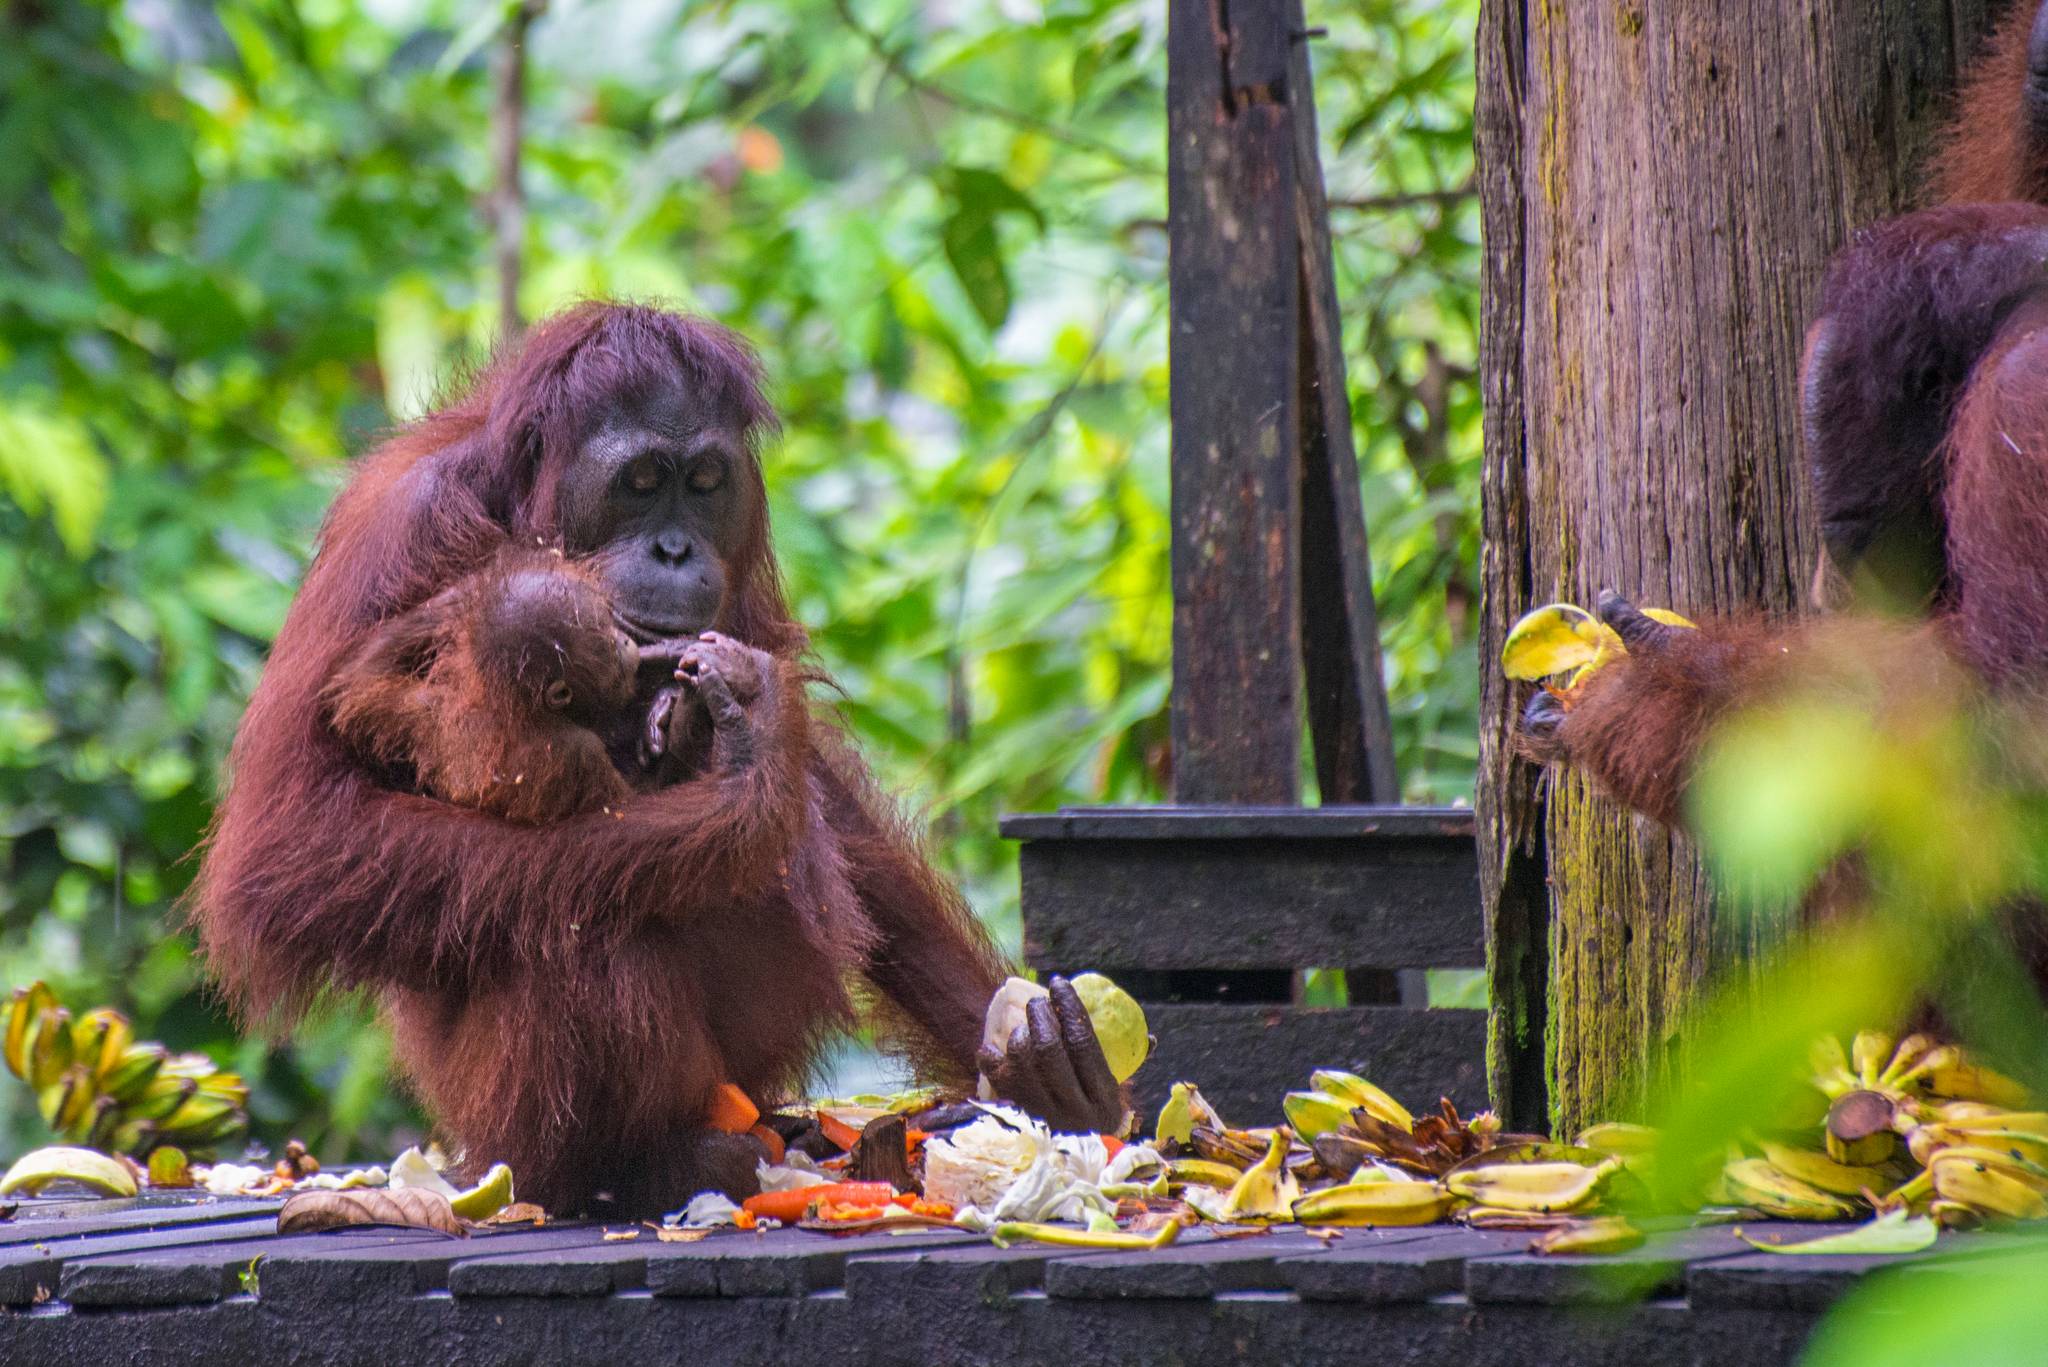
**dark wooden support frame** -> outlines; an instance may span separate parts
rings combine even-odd
[[[1171,712],[1176,807],[1074,810],[1005,819],[1003,833],[1020,840],[1026,960],[1040,972],[1108,971],[1144,1002],[1158,1047],[1134,1081],[1136,1102],[1149,1111],[1175,1079],[1195,1079],[1226,1116],[1244,1123],[1279,1119],[1280,1094],[1318,1066],[1349,1067],[1424,1105],[1445,1094],[1468,1111],[1484,1104],[1484,1012],[1428,1009],[1424,969],[1478,967],[1483,956],[1471,811],[1397,807],[1398,790],[1344,366],[1302,0],[1169,0],[1168,49],[1174,679]],[[1299,999],[1306,970],[1343,970],[1349,1005],[1309,1009]],[[1304,719],[1311,736],[1321,808],[1302,808]]]
[[[1183,803],[1297,804],[1301,797],[1301,728],[1307,710],[1323,802],[1395,802],[1398,792],[1346,385],[1304,21],[1299,0],[1171,0],[1168,37],[1174,683],[1172,707],[1175,795]]]

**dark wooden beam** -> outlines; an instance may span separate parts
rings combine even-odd
[[[1400,798],[1374,602],[1368,542],[1354,444],[1318,136],[1308,38],[1300,0],[1280,0],[1281,25],[1289,38],[1286,94],[1294,136],[1294,200],[1300,271],[1298,410],[1302,472],[1301,570],[1306,701],[1322,803],[1394,803]]]
[[[1172,579],[1175,604],[1172,721],[1175,796],[1181,802],[1297,804],[1300,796],[1301,676],[1299,379],[1299,240],[1294,217],[1294,127],[1284,96],[1291,50],[1280,0],[1170,0],[1168,36]]]

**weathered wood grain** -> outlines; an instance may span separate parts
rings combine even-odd
[[[1514,617],[1544,600],[1590,601],[1603,586],[1696,615],[1798,610],[1815,549],[1793,397],[1805,318],[1828,257],[1852,228],[1910,202],[1916,161],[1958,65],[1985,23],[1985,0],[1690,0],[1670,4],[1483,0],[1479,33],[1479,176],[1489,250],[1482,292],[1482,364],[1487,446],[1482,485],[1486,543],[1482,660],[1492,662]],[[1515,692],[1491,666],[1484,671],[1480,838],[1497,1018],[1492,1034],[1495,1096],[1522,1124],[1535,1101],[1542,1004],[1551,1001],[1548,1110],[1559,1128],[1628,1113],[1670,1065],[1701,980],[1775,935],[1770,918],[1717,920],[1707,878],[1689,845],[1597,798],[1575,777],[1558,782],[1540,822],[1529,777],[1511,756]],[[1544,926],[1539,891],[1548,872],[1550,925]]]
[[[1177,0],[1168,7],[1168,60],[1171,490],[1174,674],[1171,709],[1175,796],[1182,802],[1297,802],[1300,794],[1301,674],[1298,406],[1299,251],[1294,213],[1295,160],[1290,110],[1282,97],[1289,55],[1278,5],[1230,6],[1222,0]]]
[[[1281,1095],[1286,1088],[1304,1086],[1313,1067],[1343,1068],[1373,1078],[1394,1094],[1422,1106],[1446,1095],[1468,1114],[1485,1106],[1481,1045],[1485,1028],[1484,1011],[1377,1006],[1334,1009],[1305,1009],[1282,1006],[1163,1003],[1146,1005],[1148,1021],[1157,1041],[1152,1055],[1131,1082],[1141,1114],[1154,1114],[1174,1080],[1198,1080],[1204,1096],[1233,1124],[1242,1126],[1280,1122]]]
[[[1359,967],[1386,969],[1476,967],[1483,962],[1475,848],[1470,837],[1470,813],[1447,809],[1345,808],[1290,813],[1157,816],[1135,813],[1010,819],[1005,833],[1043,832],[1025,840],[1020,861],[1028,961],[1045,971],[1298,968]]]

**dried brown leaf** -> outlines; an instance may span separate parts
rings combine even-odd
[[[354,1226],[381,1225],[427,1229],[462,1238],[467,1233],[445,1196],[425,1189],[409,1187],[398,1189],[313,1190],[290,1197],[279,1210],[278,1229],[279,1234],[301,1234]]]
[[[707,1228],[681,1228],[662,1226],[656,1228],[656,1236],[659,1241],[667,1243],[687,1243],[700,1241],[708,1236],[711,1231]]]
[[[505,1225],[531,1222],[536,1228],[545,1225],[547,1216],[543,1208],[531,1202],[513,1202],[481,1223],[489,1225]]]

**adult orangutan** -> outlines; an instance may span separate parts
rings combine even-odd
[[[580,1210],[604,1194],[623,1212],[670,1209],[701,1188],[750,1192],[759,1151],[753,1139],[708,1128],[711,1100],[728,1083],[764,1105],[787,1098],[804,1080],[822,1045],[852,1024],[863,985],[930,1078],[965,1087],[980,1064],[998,1090],[1061,1127],[1114,1127],[1123,1103],[1077,997],[1060,983],[998,1059],[977,1057],[985,1009],[1005,969],[955,890],[932,869],[834,722],[806,696],[805,633],[789,618],[772,553],[757,441],[774,424],[751,352],[726,329],[650,308],[588,303],[538,325],[460,398],[372,452],[330,511],[316,556],[235,739],[228,785],[189,904],[214,976],[245,1017],[283,1027],[327,991],[375,992],[392,1022],[400,1062],[467,1164],[511,1163],[524,1196],[557,1210]],[[508,544],[559,548],[577,581],[600,589],[619,628],[656,658],[678,641],[680,670],[648,669],[578,724],[605,738],[630,792],[537,824],[447,799],[343,734],[430,737],[404,688],[391,693],[394,642],[517,640],[522,628],[487,615],[506,593],[450,591],[491,568]],[[650,716],[667,753],[650,771],[638,759]],[[527,618],[536,632],[560,626],[552,609]],[[505,725],[554,723],[501,708]],[[521,785],[554,783],[544,765]]]
[[[1806,441],[1825,551],[1823,573],[1858,574],[1893,599],[1926,603],[1930,619],[1909,642],[1892,642],[1893,659],[1924,658],[1994,691],[2037,690],[2048,684],[2048,209],[2037,202],[2048,196],[2048,5],[2020,5],[2003,22],[1978,73],[1968,82],[1938,161],[1937,206],[1881,223],[1858,234],[1831,265],[1807,343],[1800,389]],[[1776,627],[1752,623],[1708,623],[1696,632],[1660,625],[1608,592],[1598,608],[1629,645],[1629,654],[1592,676],[1569,710],[1539,691],[1525,708],[1521,741],[1529,755],[1578,767],[1623,801],[1669,824],[1678,821],[1700,748],[1717,721],[1732,710],[1801,685],[1843,656],[1834,646],[1845,633],[1884,630],[1870,622]]]

